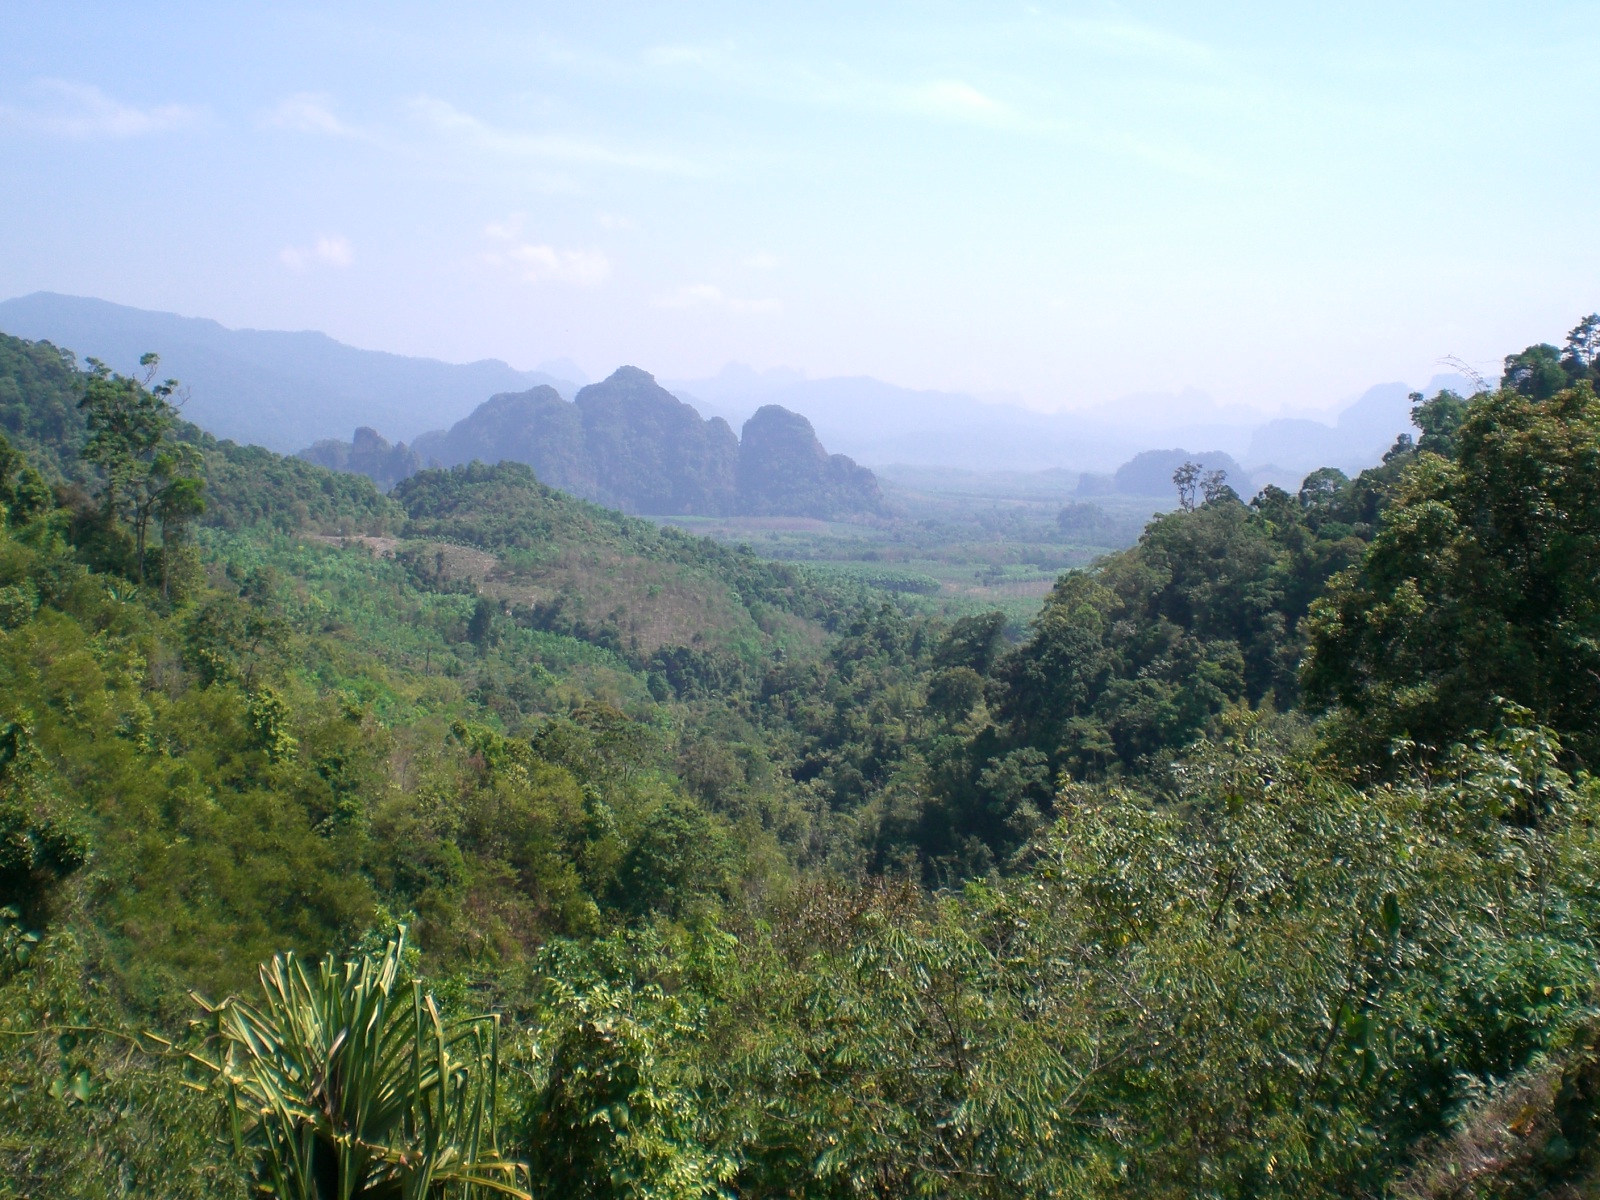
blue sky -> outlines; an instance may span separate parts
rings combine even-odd
[[[1383,379],[1425,380],[1449,354],[1488,368],[1504,352],[1560,333],[1600,304],[1598,4],[670,4],[80,4],[5,4],[0,62],[0,297],[53,289],[263,328],[316,328],[361,346],[461,360],[494,355],[524,368],[567,354],[594,375],[627,361],[669,378],[710,374],[728,360],[1020,396],[1038,408],[1080,408],[1139,392],[1203,388],[1225,403],[1315,410]]]

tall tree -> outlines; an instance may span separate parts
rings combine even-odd
[[[172,455],[162,468],[167,481],[155,494],[155,512],[160,523],[162,536],[161,557],[163,597],[170,599],[175,552],[181,545],[191,523],[205,512],[203,482],[198,475],[199,454],[193,447],[181,446],[177,450],[188,453]]]
[[[89,359],[90,374],[80,408],[84,411],[88,436],[81,457],[102,469],[105,481],[100,496],[107,523],[125,519],[131,528],[135,550],[134,575],[141,585],[146,577],[146,548],[151,521],[160,520],[165,531],[169,518],[176,521],[175,529],[199,511],[199,454],[175,438],[179,417],[173,398],[182,394],[175,378],[154,383],[159,357],[147,352],[139,361],[145,372],[142,378],[118,375],[97,359]]]

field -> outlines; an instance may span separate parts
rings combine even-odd
[[[1146,520],[1162,506],[1150,497],[1098,497],[1091,506],[1075,498],[1076,472],[984,473],[935,468],[890,467],[877,470],[893,515],[890,519],[843,522],[773,517],[664,517],[655,519],[726,544],[746,545],[765,558],[797,562],[897,594],[924,598],[929,611],[955,616],[977,611],[1003,610],[1012,626],[1022,628],[1033,616],[1063,570],[1088,566],[1104,555],[1132,544]]]

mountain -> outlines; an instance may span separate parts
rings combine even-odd
[[[1292,472],[1303,472],[1331,464],[1352,472],[1376,463],[1401,433],[1414,433],[1410,418],[1412,388],[1401,381],[1374,385],[1341,411],[1333,424],[1302,418],[1279,418],[1258,427],[1252,435],[1244,459],[1255,465],[1270,465]],[[1475,383],[1458,374],[1435,375],[1421,392],[1430,399],[1444,389],[1466,396],[1476,390]]]
[[[624,366],[603,382],[582,388],[570,403],[549,386],[494,396],[448,430],[424,434],[414,445],[423,462],[451,466],[472,462],[518,461],[530,465],[542,481],[573,494],[630,512],[663,515],[728,515],[732,513],[739,440],[723,419],[703,420],[695,410],[658,386],[648,372]]]
[[[623,366],[602,382],[580,390],[573,404],[582,418],[585,447],[594,466],[598,502],[628,511],[664,514],[725,515],[733,511],[739,443],[728,423],[720,418],[704,421],[694,409],[657,385],[652,375],[638,368]]]
[[[491,463],[507,460],[532,465],[539,480],[575,495],[597,496],[598,485],[584,446],[583,420],[579,410],[549,386],[539,386],[526,391],[494,395],[449,430],[425,433],[413,445],[423,464],[456,465],[476,461]]]
[[[557,381],[564,380],[572,381],[574,388],[589,384],[592,380],[577,363],[567,356],[555,359],[543,361],[536,365],[533,373],[542,375]]]
[[[1036,471],[1062,468],[1105,472],[1158,440],[1169,445],[1216,445],[1242,457],[1254,429],[1266,419],[1262,412],[1236,405],[1224,405],[1193,387],[1177,394],[1138,394],[1084,411],[1044,413],[1009,402],[990,402],[965,393],[902,388],[867,376],[809,380],[784,367],[759,372],[741,364],[728,364],[718,375],[700,380],[674,381],[666,385],[706,416],[721,415],[736,424],[761,404],[776,403],[808,415],[825,443],[873,466],[940,466],[979,471]]]
[[[355,431],[353,442],[347,443],[332,439],[322,439],[298,455],[303,460],[328,469],[365,475],[386,491],[422,468],[422,462],[417,453],[403,442],[393,446],[375,430],[362,426]]]
[[[1128,396],[1086,411],[1043,413],[958,392],[905,388],[865,376],[812,379],[784,366],[761,371],[736,363],[705,379],[665,381],[661,388],[705,418],[723,418],[730,433],[766,404],[806,414],[823,444],[866,465],[942,466],[984,471],[1072,470],[1103,472],[1154,446],[1214,446],[1246,466],[1252,477],[1286,479],[1320,465],[1337,465],[1349,471],[1373,464],[1409,423],[1408,385],[1384,383],[1355,399],[1332,421],[1293,417],[1265,420],[1260,412],[1219,402],[1202,391]],[[96,299],[37,293],[0,303],[0,331],[70,347],[128,373],[146,350],[160,353],[162,374],[179,378],[190,392],[184,415],[217,436],[287,452],[364,426],[415,446],[426,462],[420,435],[466,418],[485,396],[515,395],[546,385],[562,403],[573,400],[586,378],[569,358],[542,362],[538,371],[519,371],[495,359],[462,365],[358,349],[318,333],[228,329],[214,321],[141,310]],[[596,478],[563,476],[576,463],[535,465],[540,474],[579,494],[628,496],[631,485],[624,480],[605,492]],[[704,469],[726,470],[728,437],[721,437],[722,449],[696,451]],[[1439,375],[1423,390],[1474,390],[1465,379]],[[501,433],[493,432],[484,446],[454,456],[465,462],[494,453]],[[618,463],[650,449],[615,447]],[[676,493],[647,503],[698,504]],[[681,417],[663,417],[671,427],[693,438]],[[540,445],[563,443],[553,432],[536,438]],[[712,485],[679,481],[692,492]]]
[[[1110,492],[1118,495],[1171,497],[1175,494],[1174,473],[1191,460],[1200,466],[1202,472],[1223,471],[1231,485],[1241,492],[1250,493],[1249,476],[1230,455],[1217,450],[1194,453],[1180,449],[1143,451],[1119,467],[1112,478]],[[1096,488],[1080,483],[1079,495],[1095,494]]]
[[[808,419],[773,403],[762,406],[743,426],[738,463],[737,498],[740,511],[749,515],[801,515],[828,516],[882,509],[881,496],[875,475],[843,454],[829,454],[817,438]]]
[[[1351,472],[1376,463],[1398,434],[1410,431],[1410,386],[1400,383],[1380,384],[1346,404],[1333,423],[1304,418],[1269,419],[1262,411],[1223,403],[1192,387],[1176,394],[1135,394],[1084,411],[1043,413],[1010,403],[988,403],[964,393],[908,389],[865,376],[809,380],[784,367],[760,372],[741,364],[731,364],[707,379],[669,381],[665,386],[706,416],[720,415],[735,424],[768,402],[806,413],[826,444],[872,466],[938,466],[980,471],[1033,471],[1064,468],[1103,473],[1154,445],[1210,445],[1249,469],[1236,475],[1276,480],[1332,463]],[[1459,375],[1438,375],[1422,391],[1431,397],[1444,387],[1468,395],[1475,387]]]
[[[404,439],[465,415],[486,395],[548,384],[570,396],[576,385],[540,373],[519,371],[496,359],[461,365],[353,348],[320,333],[229,329],[215,321],[147,311],[99,300],[40,292],[0,303],[0,330],[22,338],[72,347],[80,357],[94,356],[125,373],[135,372],[140,355],[150,350],[161,354],[161,374],[178,378],[189,390],[184,415],[216,436],[287,452],[317,440],[343,436],[356,426],[377,427]]]
[[[1033,470],[1064,466],[1084,468],[1117,461],[1142,448],[1137,438],[1070,416],[1037,413],[1013,404],[987,404],[968,394],[904,388],[866,376],[807,380],[781,369],[760,374],[734,364],[712,379],[669,382],[668,387],[707,417],[719,415],[737,425],[767,403],[807,414],[819,438],[832,448],[871,465],[905,464],[953,466],[979,470]]]
[[[638,367],[623,366],[602,382],[582,388],[570,404],[548,385],[494,396],[448,430],[422,434],[408,452],[402,445],[387,454],[412,453],[418,466],[513,461],[528,464],[545,484],[627,512],[657,515],[791,515],[828,519],[883,511],[883,500],[874,474],[840,453],[829,455],[805,417],[776,405],[764,406],[745,423],[741,441],[722,417],[704,418]],[[373,457],[378,448],[368,437],[369,457],[362,459],[353,443],[319,443],[300,455],[321,464],[366,473],[386,487],[395,481],[374,471],[390,469],[391,459]]]
[[[715,376],[693,381],[663,381],[663,385],[675,393],[686,391],[692,393],[697,408],[716,410],[702,415],[721,415],[732,424],[738,424],[752,414],[763,398],[785,388],[804,382],[806,377],[803,371],[781,366],[759,371],[747,364],[730,362]]]

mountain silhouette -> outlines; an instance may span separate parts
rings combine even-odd
[[[883,513],[883,499],[875,474],[842,454],[828,454],[806,417],[777,405],[762,406],[745,424],[740,438],[722,417],[703,418],[638,367],[623,366],[604,381],[582,388],[569,403],[548,385],[494,396],[449,429],[421,435],[409,449],[416,466],[455,466],[474,461],[527,463],[546,484],[626,512],[656,515],[845,517]],[[300,453],[325,465],[367,473],[385,487],[394,483],[359,464],[385,470],[391,460],[357,456],[354,443],[318,444]]]

